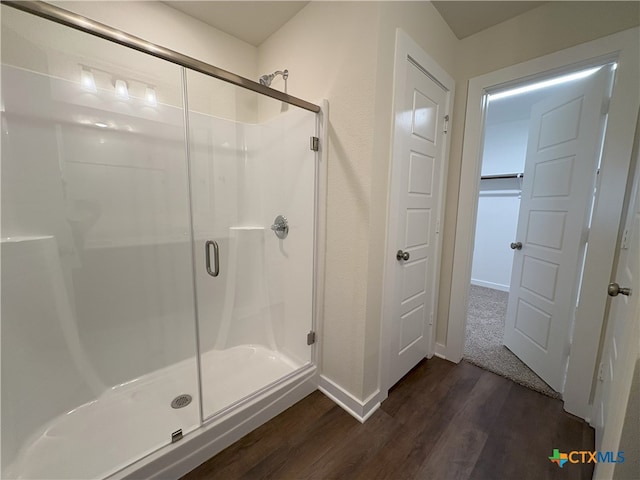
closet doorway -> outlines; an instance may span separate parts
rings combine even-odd
[[[615,67],[610,64],[578,71],[496,92],[487,96],[484,126],[482,160],[464,352],[465,360],[550,396],[561,398],[562,382],[552,371],[564,370],[562,354],[553,344],[553,328],[565,330],[568,337],[579,289],[587,243],[587,235],[597,187],[597,179],[606,114],[602,106],[609,97]]]

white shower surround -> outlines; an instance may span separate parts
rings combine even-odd
[[[186,435],[198,429],[199,424],[192,421],[198,417],[199,397],[193,386],[197,383],[195,357],[107,390],[97,398],[51,420],[28,439],[17,458],[3,473],[3,478],[30,479],[59,479],[104,478],[117,472],[166,445],[166,429],[173,423]],[[203,392],[203,402],[211,411],[220,411],[290,375],[301,367],[283,355],[260,346],[243,345],[223,351],[207,351],[202,357],[202,376],[209,380]],[[168,399],[172,398],[176,391],[188,393],[194,398],[185,408],[169,410],[171,418],[167,419]],[[220,365],[232,361],[235,369],[232,379]]]
[[[122,456],[123,451],[131,452],[136,442],[149,442],[149,435],[163,435],[165,439],[172,427],[167,426],[166,431],[153,432],[163,424],[159,419],[163,408],[170,408],[167,401],[148,404],[136,403],[134,399],[161,394],[168,384],[174,384],[177,392],[190,391],[195,393],[193,403],[176,416],[182,417],[183,433],[194,431],[183,442],[166,447],[116,474],[116,477],[143,470],[146,476],[166,464],[170,457],[170,453],[191,447],[191,455],[181,454],[181,457],[192,459],[173,466],[184,473],[201,461],[316,389],[315,347],[300,348],[300,336],[305,335],[311,326],[296,321],[302,315],[311,319],[315,279],[308,274],[308,282],[299,282],[292,270],[300,270],[300,262],[292,262],[306,252],[296,251],[296,245],[289,240],[279,241],[268,228],[276,213],[290,217],[291,239],[301,235],[308,239],[312,247],[302,246],[307,249],[307,266],[313,274],[314,268],[315,220],[312,212],[317,202],[315,190],[306,190],[295,180],[301,159],[296,157],[302,151],[299,146],[292,151],[282,153],[282,135],[297,135],[308,154],[308,127],[291,111],[261,125],[242,124],[199,114],[191,114],[191,122],[209,121],[218,131],[235,130],[236,138],[243,142],[229,145],[229,151],[244,150],[246,163],[261,161],[263,166],[287,159],[279,169],[259,168],[250,189],[252,201],[260,212],[253,218],[245,217],[222,231],[217,229],[220,222],[198,222],[198,191],[193,189],[195,239],[202,361],[202,393],[204,398],[204,419],[225,408],[224,399],[212,400],[223,382],[213,371],[212,357],[226,355],[237,369],[239,363],[229,358],[239,356],[258,363],[260,367],[232,379],[234,381],[245,380],[228,390],[225,395],[228,405],[250,396],[246,386],[252,385],[253,396],[237,407],[236,411],[228,411],[199,428],[199,418],[193,416],[198,403],[195,359],[188,357],[195,339],[183,327],[194,320],[188,309],[190,298],[188,289],[175,289],[165,275],[143,272],[149,277],[142,284],[155,285],[162,297],[188,308],[184,315],[178,315],[178,323],[172,322],[177,316],[168,315],[162,321],[164,332],[160,332],[175,349],[173,352],[149,352],[135,347],[144,343],[144,335],[149,332],[143,328],[132,330],[117,356],[121,360],[113,363],[109,331],[76,324],[74,335],[84,341],[77,353],[71,348],[68,337],[59,343],[60,353],[70,367],[77,370],[78,375],[67,385],[55,385],[60,392],[70,391],[76,395],[66,399],[67,404],[48,409],[43,414],[51,417],[39,427],[24,433],[22,447],[4,473],[15,474],[19,479],[45,475],[55,479],[58,471],[61,476],[102,476],[124,467],[136,459],[149,454],[168,442],[146,443],[146,447],[128,459]],[[105,223],[92,225],[91,234],[84,238],[84,250],[95,263],[94,267],[108,273],[99,279],[101,286],[81,278],[72,279],[71,271],[79,260],[74,252],[71,233],[20,239],[25,245],[37,241],[51,244],[48,255],[57,251],[65,252],[48,283],[41,288],[53,290],[48,299],[59,305],[65,304],[70,318],[60,318],[60,307],[50,319],[62,329],[83,312],[92,311],[90,318],[94,325],[111,325],[113,333],[118,330],[112,323],[115,312],[121,305],[111,304],[112,309],[96,308],[92,305],[81,305],[92,301],[77,292],[104,291],[105,287],[127,282],[126,278],[109,278],[110,251],[130,249],[129,258],[139,257],[135,252],[153,245],[170,255],[164,259],[175,268],[189,268],[182,261],[190,248],[184,231],[166,230],[158,243],[158,225],[162,227],[162,212],[154,210],[158,192],[152,185],[141,186],[141,198],[148,198],[146,205],[152,209],[137,218],[152,218],[148,223],[152,230],[148,236],[140,228],[145,229],[145,223],[129,222],[128,228],[134,227],[134,235],[127,231],[127,224],[119,225],[114,234],[108,219],[120,218],[124,212],[111,216],[104,214]],[[231,244],[247,233],[262,249],[262,281],[256,286],[267,303],[254,306],[270,320],[271,326],[255,339],[255,329],[229,332],[224,345],[210,340],[215,337],[206,334],[221,331],[221,326],[202,321],[217,299],[238,297],[231,294],[224,277],[204,296],[202,283],[204,250],[199,245],[211,237],[226,240],[230,248],[222,250],[232,252]],[[71,125],[57,133],[64,143],[63,153],[73,160],[74,155],[81,156],[91,134],[97,138],[106,134],[98,129]],[[3,71],[3,89],[12,81],[36,88],[38,83],[51,82],[52,88],[62,99],[68,98],[70,87],[69,81],[48,79],[38,74],[10,68]],[[88,459],[89,454],[78,455],[78,451],[91,445],[101,450],[117,445],[112,454],[102,457],[102,464],[85,464],[91,471],[72,470],[65,472],[57,470],[56,461],[62,461],[59,466],[74,458]],[[165,156],[167,169],[180,168],[179,162],[172,162],[182,147],[177,144],[169,126],[168,136],[162,127],[155,134],[158,145],[151,146],[156,159]],[[67,431],[69,434],[83,430],[102,433],[96,439],[100,445],[84,443],[82,438],[74,436],[71,442],[54,442],[52,458],[42,454],[41,447],[52,432]],[[80,189],[70,195],[82,198],[83,193],[96,191],[99,198],[103,176],[95,176],[96,182],[87,181],[72,183]],[[154,320],[139,314],[145,309],[139,305],[127,305],[135,314],[119,321],[135,320],[143,325]],[[221,258],[222,268],[237,275],[243,268],[236,258]],[[131,415],[138,428],[124,432],[109,428]],[[171,118],[170,124],[180,123],[179,111],[162,104],[164,119]],[[43,212],[54,220],[65,213],[64,205],[49,205],[50,212]],[[210,198],[224,194],[224,190],[208,185]],[[144,158],[131,156],[134,166],[144,168]],[[172,184],[168,188],[184,194],[184,185]],[[206,163],[196,152],[192,154],[192,168],[198,161]],[[69,178],[82,173],[74,172],[69,161],[66,172]],[[230,320],[228,311],[216,317],[223,323]],[[128,398],[131,410],[118,408],[124,405],[118,402]],[[171,201],[164,203],[170,213],[178,208]],[[119,106],[105,107],[117,118]],[[265,250],[278,249],[280,256],[266,255]],[[42,158],[46,162],[48,145],[42,144]],[[223,215],[231,210],[228,200],[223,202]],[[78,168],[87,168],[88,161],[77,161]],[[316,165],[305,174],[316,176]],[[65,116],[65,112],[52,112],[52,117]],[[83,399],[79,404],[71,405],[72,399]],[[12,100],[16,106],[21,99],[19,95]],[[253,343],[243,343],[254,334]],[[286,194],[295,196],[282,203]],[[178,273],[184,279],[189,273],[184,271]],[[116,161],[127,162],[126,154]],[[289,185],[290,191],[284,192],[283,185]],[[122,144],[120,153],[128,153]],[[163,452],[169,452],[169,457],[163,458]],[[131,133],[126,140],[136,139]],[[5,229],[3,235],[14,233]],[[143,137],[151,131],[140,132]],[[38,133],[23,131],[25,135]],[[167,174],[166,178],[180,178]],[[79,364],[83,356],[87,362]]]

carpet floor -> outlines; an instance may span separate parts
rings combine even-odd
[[[465,346],[463,357],[466,361],[492,372],[512,380],[517,383],[554,398],[561,398],[560,394],[551,388],[503,344],[503,339],[508,297],[508,293],[479,286],[471,285],[467,321]]]

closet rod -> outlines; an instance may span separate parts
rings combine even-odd
[[[522,173],[514,173],[512,174],[507,174],[489,175],[485,175],[481,176],[481,180],[500,179],[510,179],[523,178],[524,174]]]

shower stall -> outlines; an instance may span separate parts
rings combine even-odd
[[[1,352],[2,478],[103,478],[121,475],[192,442],[203,452],[220,437],[231,441],[250,429],[251,420],[283,408],[315,389],[316,230],[319,160],[313,145],[321,127],[316,106],[159,47],[154,47],[122,34],[50,6],[35,3],[38,15],[2,4],[1,163]]]

